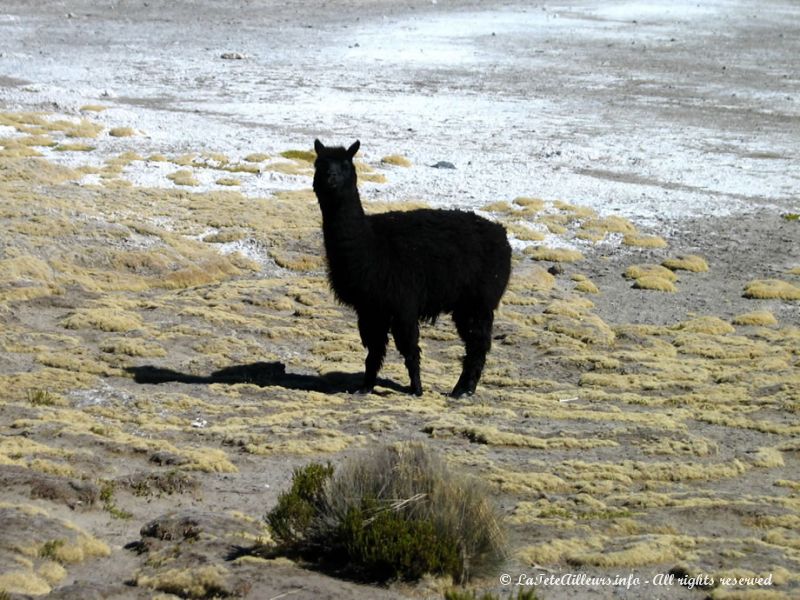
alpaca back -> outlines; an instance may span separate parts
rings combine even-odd
[[[460,305],[473,304],[492,310],[497,306],[508,281],[510,270],[510,249],[504,228],[469,211],[423,209],[406,212],[391,212],[366,217],[376,238],[375,262],[379,263],[379,285],[387,290],[387,297],[405,296],[407,302],[413,302],[422,318],[433,319],[442,312],[451,312]]]

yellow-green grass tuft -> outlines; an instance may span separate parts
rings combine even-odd
[[[137,574],[136,579],[136,586],[144,587],[174,595],[173,597],[191,598],[195,599],[224,597],[229,595],[227,582],[228,570],[218,565],[203,565],[184,569],[178,568],[171,569],[151,575]]]
[[[518,552],[519,559],[528,564],[552,565],[560,563],[570,558],[591,549],[598,550],[602,548],[602,539],[598,537],[581,537],[568,539],[554,539],[534,545],[523,547]]]
[[[574,205],[561,200],[555,200],[553,203],[554,208],[564,212],[570,213],[576,217],[585,218],[596,217],[597,215],[596,211],[589,207]]]
[[[545,226],[551,234],[558,235],[563,235],[568,231],[564,223],[568,223],[569,217],[566,215],[543,215],[536,219],[537,223]]]
[[[634,281],[633,288],[637,289],[667,292],[676,292],[677,288],[672,281],[655,275],[647,275],[638,278]]]
[[[244,239],[249,235],[246,230],[235,228],[225,229],[205,236],[201,239],[207,243],[227,243]]]
[[[199,185],[199,182],[194,177],[193,172],[186,170],[179,170],[171,174],[167,175],[167,178],[171,180],[175,185],[195,187]]]
[[[63,143],[56,146],[54,150],[61,152],[89,152],[95,150],[95,146],[83,143]]]
[[[485,205],[480,209],[487,212],[504,213],[508,213],[513,212],[513,208],[508,202],[502,201],[497,201]]]
[[[170,161],[179,166],[189,166],[194,165],[197,159],[197,155],[194,153],[187,153],[172,159],[174,160]]]
[[[574,289],[579,292],[587,293],[592,294],[596,294],[600,292],[599,288],[592,281],[588,280],[582,280],[577,282]]]
[[[386,183],[387,181],[386,176],[380,173],[364,173],[359,175],[359,180],[374,183]]]
[[[381,163],[386,164],[397,166],[406,167],[410,167],[412,163],[406,158],[400,155],[396,154],[392,154],[384,157],[381,159]]]
[[[244,160],[247,162],[256,163],[263,162],[269,159],[271,157],[264,153],[251,153],[244,157]]]
[[[508,232],[514,236],[517,239],[521,241],[541,241],[545,239],[545,235],[543,232],[533,229],[522,223],[507,223],[505,226]]]
[[[633,265],[627,268],[624,274],[625,277],[631,279],[638,279],[645,276],[652,277],[658,277],[673,282],[677,281],[677,275],[671,270],[661,265],[649,264],[643,264],[639,265]]]
[[[627,547],[617,550],[611,550],[605,547],[602,551],[578,552],[567,558],[572,565],[589,565],[608,568],[616,568],[624,566],[638,566],[674,562],[684,558],[686,550],[694,547],[695,543],[691,538],[681,536],[656,534],[635,538]]]
[[[271,256],[277,265],[283,268],[294,271],[305,272],[318,270],[322,269],[325,263],[325,259],[322,256],[303,253],[292,253],[288,252],[272,251]]]
[[[256,163],[231,163],[233,164],[228,164],[222,167],[223,170],[233,173],[242,173],[257,174],[261,173],[261,167]],[[269,166],[270,170],[276,170],[277,165]]]
[[[115,127],[108,131],[110,136],[115,137],[130,137],[135,135],[135,129],[128,127]]]
[[[314,162],[316,159],[316,154],[314,151],[300,150],[288,150],[280,153],[281,156],[288,159],[297,160],[308,162]]]
[[[658,236],[652,236],[633,234],[625,234],[622,241],[624,245],[647,248],[663,248],[667,246],[667,242],[662,238]]]
[[[800,287],[786,281],[774,279],[767,279],[763,280],[755,280],[750,282],[745,286],[744,297],[755,299],[770,299],[793,300],[800,300]]]
[[[81,106],[79,110],[83,112],[90,112],[97,113],[104,112],[108,108],[102,105],[89,104]]]
[[[680,323],[674,326],[674,329],[687,332],[696,333],[701,333],[715,335],[723,335],[735,332],[735,328],[724,320],[714,316],[703,316]]]
[[[101,343],[101,350],[107,353],[118,354],[136,357],[162,357],[167,355],[166,350],[158,344],[149,342],[135,338],[115,338]]]
[[[674,271],[677,270],[684,270],[692,272],[704,272],[709,270],[709,266],[704,258],[696,255],[680,255],[676,257],[668,259],[662,262],[663,266]]]
[[[56,146],[58,144],[52,138],[46,135],[31,135],[14,141],[23,146],[48,147]]]
[[[4,141],[0,143],[0,158],[25,158],[38,157],[42,156],[40,152],[28,146],[15,142],[8,142]]]
[[[775,316],[769,311],[764,310],[762,311],[755,311],[738,315],[733,318],[732,322],[736,325],[741,325],[745,326],[749,325],[754,326],[770,326],[777,325],[778,322]]]
[[[48,594],[52,591],[51,585],[44,576],[32,572],[26,569],[16,569],[10,568],[0,575],[0,599],[6,600],[11,598],[10,593],[17,594],[40,596]]]
[[[71,540],[57,540],[63,543],[45,543],[39,551],[39,555],[43,557],[51,558],[63,564],[76,564],[92,558],[109,556],[111,551],[106,543],[85,533],[81,533]]]
[[[223,153],[211,151],[202,152],[200,159],[196,162],[197,166],[206,166],[208,167],[223,166],[229,163],[228,157]]]
[[[758,449],[753,459],[753,464],[758,467],[767,468],[772,468],[783,467],[785,463],[782,454],[778,449],[770,447],[763,447]]]
[[[555,277],[542,267],[538,265],[530,265],[525,269],[515,274],[511,281],[510,290],[517,292],[526,292],[530,291],[537,292],[546,292],[552,289],[556,282]]]
[[[41,259],[30,255],[22,255],[10,258],[0,260],[0,286],[4,283],[19,283],[20,281],[43,282],[51,282],[54,276],[54,272],[51,266]]]
[[[44,128],[52,131],[56,131],[60,130],[64,132],[67,137],[76,138],[96,138],[103,129],[101,125],[95,124],[86,120],[82,120],[78,123],[73,123],[65,121],[56,121],[48,123]]]
[[[537,198],[527,197],[518,197],[513,200],[513,204],[521,209],[519,212],[523,214],[530,215],[540,212],[545,206],[545,201]]]
[[[611,233],[632,234],[637,234],[636,228],[628,219],[618,216],[609,216],[601,218],[585,220],[581,225],[582,229],[603,231]]]
[[[242,182],[238,179],[232,178],[221,178],[215,181],[217,185],[229,187],[240,186]]]
[[[564,262],[574,262],[583,260],[583,255],[580,251],[566,248],[552,248],[544,246],[535,246],[524,249],[524,253],[533,259],[539,261]]]
[[[95,329],[110,332],[125,332],[140,328],[142,324],[141,318],[137,314],[118,309],[104,308],[97,308],[93,309],[85,309],[74,312],[61,322],[66,329]]]
[[[575,233],[575,238],[585,241],[596,243],[603,240],[606,236],[607,232],[601,230],[595,229],[583,229]]]
[[[119,154],[116,160],[122,162],[126,164],[130,164],[130,162],[135,161],[141,161],[145,159],[137,153],[132,151],[127,151]]]

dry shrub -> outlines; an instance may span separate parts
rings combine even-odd
[[[313,463],[301,468],[294,469],[291,489],[281,494],[277,505],[267,516],[267,521],[270,527],[274,538],[288,550],[299,549],[304,544],[313,520],[319,512],[324,501],[325,486],[335,472],[331,464],[324,465]]]
[[[474,478],[452,472],[422,444],[409,443],[387,446],[353,458],[334,472],[329,467],[313,464],[295,472],[292,489],[281,495],[277,507],[267,516],[274,538],[284,552],[298,554],[356,578],[373,581],[416,580],[425,574],[448,575],[461,582],[496,568],[504,556],[505,539],[499,514],[490,500],[486,486]]]

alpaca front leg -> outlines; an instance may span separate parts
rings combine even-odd
[[[363,382],[358,393],[371,393],[376,383],[378,373],[382,365],[385,356],[389,329],[388,325],[383,319],[359,316],[358,323],[361,339],[368,352],[365,362],[365,370]]]
[[[420,373],[420,351],[418,343],[419,339],[419,328],[417,320],[411,321],[396,321],[392,326],[392,331],[398,351],[404,356],[406,367],[409,375],[411,392],[417,396],[422,396],[422,389]]]
[[[465,343],[466,353],[463,361],[462,372],[457,383],[451,393],[451,397],[459,397],[474,394],[485,364],[486,356],[491,347],[491,336],[493,321],[493,312],[489,311],[487,314],[479,315],[454,313],[454,320],[460,336]]]

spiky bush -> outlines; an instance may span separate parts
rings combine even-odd
[[[295,469],[293,473],[292,488],[287,492],[282,493],[279,497],[277,506],[267,515],[267,521],[276,540],[287,549],[300,551],[305,544],[308,531],[312,521],[317,515],[321,507],[326,482],[330,479],[333,473],[333,468],[331,464],[323,465],[315,463]]]
[[[486,486],[474,478],[454,473],[422,444],[396,444],[352,458],[328,477],[319,477],[321,465],[311,465],[295,472],[292,490],[280,497],[278,505],[267,517],[275,540],[284,551],[299,554],[360,579],[382,581],[395,579],[414,580],[426,573],[449,575],[460,582],[498,566],[503,557],[505,540],[499,514],[491,502]]]

